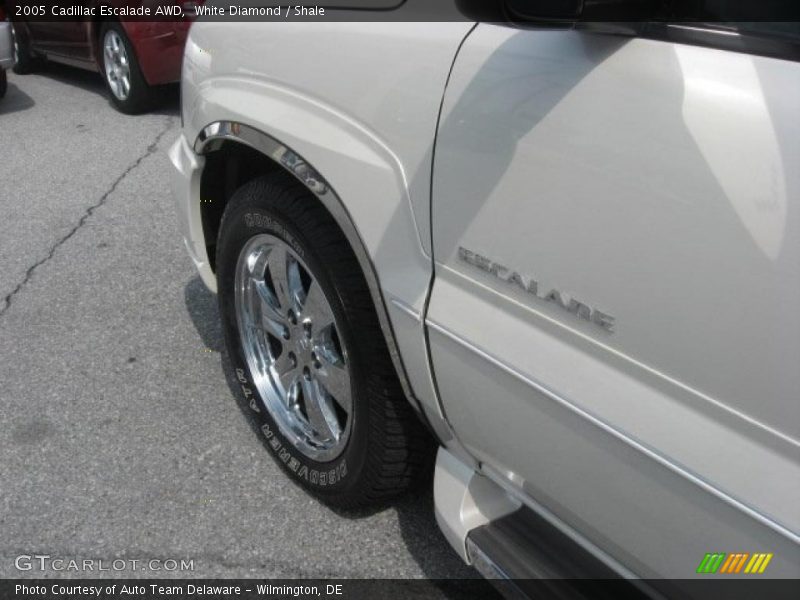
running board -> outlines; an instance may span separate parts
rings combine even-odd
[[[618,574],[554,526],[526,506],[514,512],[470,531],[466,541],[468,558],[473,566],[505,595],[511,598],[597,599],[602,598],[646,598],[650,596]]]
[[[653,594],[641,594],[641,581],[628,581],[556,526],[525,505],[487,477],[477,472],[466,459],[440,447],[437,457],[434,481],[434,492],[436,520],[444,536],[465,562],[472,565],[504,594],[514,598],[596,599],[647,598]]]

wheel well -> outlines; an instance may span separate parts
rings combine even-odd
[[[283,170],[277,163],[256,150],[240,143],[225,141],[220,148],[206,155],[206,161],[201,178],[200,187],[200,208],[203,231],[210,268],[215,272],[216,243],[223,212],[233,193],[243,185],[259,176]]]
[[[200,215],[207,258],[212,272],[216,273],[216,245],[223,214],[228,202],[240,187],[258,177],[276,172],[290,171],[308,188],[315,202],[319,202],[349,246],[360,266],[360,274],[372,297],[373,309],[376,313],[403,392],[422,419],[433,430],[414,395],[402,361],[375,269],[351,220],[343,224],[337,217],[348,220],[349,216],[335,193],[321,175],[302,158],[259,131],[238,123],[220,121],[208,126],[198,138],[206,144],[205,164],[201,174],[199,195]],[[327,204],[321,195],[333,197],[333,207]],[[268,153],[257,150],[250,143],[263,145]],[[222,135],[236,136],[249,142],[236,141],[230,137],[223,139]],[[281,155],[281,163],[271,157]],[[334,212],[341,205],[342,215]],[[209,138],[213,139],[213,145],[209,144]]]

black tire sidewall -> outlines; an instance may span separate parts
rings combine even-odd
[[[135,50],[122,25],[115,21],[107,21],[101,29],[98,50],[100,58],[99,63],[102,77],[109,95],[110,100],[117,109],[126,114],[138,114],[147,110],[152,106],[154,98],[154,89],[148,85],[142,73]],[[111,89],[105,69],[105,59],[104,46],[106,34],[109,30],[113,30],[119,34],[125,46],[130,66],[130,74],[131,90],[126,100],[121,100],[116,97]]]
[[[7,88],[7,74],[5,69],[0,68],[0,98],[3,98],[5,96]]]
[[[19,75],[24,75],[32,72],[37,61],[37,57],[32,54],[27,34],[23,33],[16,27],[12,25],[13,36],[16,46],[16,60],[12,70]]]
[[[341,297],[347,293],[336,284],[335,276],[325,269],[313,244],[277,206],[271,206],[246,188],[236,193],[225,216],[220,232],[217,251],[217,264],[218,298],[227,352],[245,402],[255,414],[268,449],[278,463],[292,479],[319,496],[332,498],[345,496],[358,486],[361,472],[365,469],[369,447],[369,409],[365,391],[361,388],[359,375],[363,361],[353,340],[353,325]],[[341,342],[346,346],[352,376],[353,402],[351,429],[347,445],[340,455],[330,462],[317,462],[305,456],[286,439],[260,397],[243,354],[236,316],[234,296],[236,266],[240,252],[249,239],[261,233],[273,235],[287,243],[303,260],[321,286],[332,307],[338,323]],[[243,193],[245,198],[236,198]]]

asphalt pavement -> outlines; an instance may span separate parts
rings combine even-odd
[[[453,553],[435,524],[430,487],[382,510],[343,514],[325,507],[288,481],[268,455],[236,401],[225,375],[216,301],[199,280],[180,240],[169,185],[170,166],[165,153],[180,129],[177,92],[171,90],[163,107],[148,115],[130,117],[111,108],[99,75],[50,64],[35,75],[9,75],[9,91],[0,102],[0,532],[0,577],[85,576],[92,572],[17,570],[20,555],[43,554],[62,559],[192,560],[193,570],[158,573],[127,569],[102,576],[471,578],[478,576]],[[453,595],[438,584],[430,584],[430,596]]]

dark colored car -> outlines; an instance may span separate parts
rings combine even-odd
[[[6,69],[13,65],[14,57],[10,22],[7,21],[5,10],[2,1],[0,1],[0,99],[5,95],[7,86]]]
[[[47,22],[36,20],[14,20],[17,56],[16,73],[23,74],[32,71],[38,60],[45,59],[101,73],[109,90],[112,102],[120,111],[131,114],[140,113],[152,107],[158,95],[158,86],[179,81],[182,54],[195,2],[185,2],[185,17],[169,21],[86,20]]]

